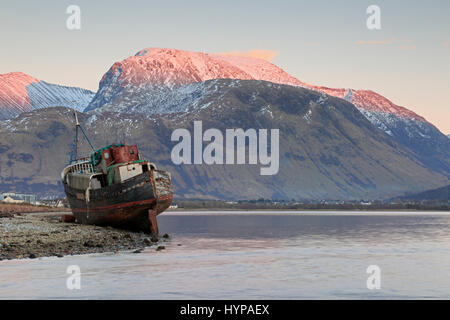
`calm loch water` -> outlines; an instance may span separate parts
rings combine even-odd
[[[171,240],[165,244],[166,249],[161,251],[149,248],[139,254],[125,252],[117,254],[101,254],[30,260],[0,261],[0,299],[32,299],[41,298],[74,299],[266,299],[390,299],[427,298],[450,299],[450,212],[369,212],[365,213],[343,212],[262,212],[166,212],[158,217],[160,232],[171,234]],[[66,271],[69,265],[78,265],[81,271],[81,290],[68,290],[66,284],[68,275]],[[369,290],[366,284],[369,275],[365,271],[369,265],[377,265],[381,271],[381,289]]]

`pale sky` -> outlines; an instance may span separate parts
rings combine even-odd
[[[390,1],[372,0],[258,1],[215,1],[211,0],[169,1],[130,0],[124,1],[80,1],[70,0],[12,1],[0,0],[0,73],[21,71],[48,82],[85,88],[96,91],[101,78],[113,63],[124,59],[147,47],[165,47],[191,51],[222,52],[261,50],[268,51],[272,62],[300,80],[311,84],[358,89],[371,89],[423,116],[447,135],[450,130],[450,0],[412,1],[402,0]],[[368,30],[366,26],[366,8],[373,3],[381,8],[381,30]],[[70,31],[66,27],[68,5],[78,5],[81,9],[81,30]]]

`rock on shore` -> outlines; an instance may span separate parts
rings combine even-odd
[[[60,222],[61,214],[44,214],[31,214],[20,216],[0,218],[0,260],[8,259],[37,258],[47,256],[54,256],[61,257],[65,255],[70,255],[105,252],[114,252],[122,250],[127,250],[142,249],[148,246],[158,245],[159,242],[166,241],[166,237],[159,241],[155,239],[151,239],[148,234],[134,232],[107,227],[103,227]]]

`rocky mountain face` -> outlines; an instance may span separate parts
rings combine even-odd
[[[301,86],[302,83],[276,66],[264,60],[207,53],[191,52],[173,49],[157,48],[149,48],[139,51],[136,55],[119,62],[114,63],[100,81],[99,90],[85,111],[89,111],[101,107],[110,107],[114,110],[127,111],[133,111],[133,107],[137,105],[144,105],[148,108],[147,112],[155,113],[159,100],[154,101],[154,96],[163,96],[169,91],[188,84],[214,79],[228,79],[261,80],[284,84]]]
[[[114,64],[102,78],[96,95],[87,90],[50,84],[22,73],[0,74],[0,119],[8,119],[0,122],[0,189],[5,190],[43,194],[62,194],[59,174],[68,160],[73,137],[73,118],[71,109],[54,106],[62,106],[85,110],[79,117],[97,148],[116,141],[137,144],[147,158],[172,173],[177,197],[197,198],[244,199],[269,198],[278,199],[363,199],[389,198],[409,192],[417,192],[450,184],[450,140],[424,118],[372,91],[321,87],[302,82],[271,63],[264,60],[226,55],[192,52],[170,49],[150,48],[140,51],[134,56]],[[171,133],[180,127],[192,131],[193,122],[201,119],[204,129],[216,128],[223,132],[228,128],[280,129],[280,161],[278,175],[260,176],[260,165],[175,165],[170,158],[172,148],[176,143],[171,141]]]
[[[450,142],[435,126],[428,122],[422,117],[403,107],[396,105],[384,97],[372,91],[346,89],[348,90],[337,89],[333,89],[321,87],[320,91],[324,92],[331,95],[342,98],[354,104],[367,119],[378,128],[393,138],[399,143],[413,151],[420,160],[430,168],[445,175],[450,176]]]
[[[96,148],[114,142],[125,142],[138,145],[144,156],[159,167],[172,173],[176,196],[188,198],[251,199],[263,198],[282,199],[359,199],[389,198],[409,192],[417,192],[450,184],[447,175],[432,170],[419,160],[414,152],[377,128],[350,102],[314,90],[262,81],[248,80],[218,79],[193,83],[173,89],[164,106],[165,113],[144,113],[144,104],[142,112],[118,113],[106,107],[78,115]],[[48,108],[20,114],[17,118],[5,121],[0,128],[0,185],[2,189],[41,193],[62,192],[59,175],[67,160],[73,137],[73,121],[72,110],[65,108]],[[278,174],[271,176],[260,176],[260,165],[181,164],[176,166],[170,159],[172,148],[179,142],[171,141],[171,134],[175,129],[186,128],[192,134],[194,121],[202,120],[203,130],[215,128],[224,133],[229,128],[280,129],[280,157]],[[90,152],[85,143],[81,150]]]
[[[0,120],[13,118],[21,113],[41,108],[60,106],[66,106],[81,111],[85,109],[95,94],[88,90],[75,87],[69,87],[52,84],[45,82],[23,73],[19,72],[12,72],[14,73],[0,74]]]
[[[110,111],[135,112],[145,114],[157,114],[181,111],[188,104],[182,103],[177,107],[171,100],[180,101],[175,96],[180,94],[185,97],[187,102],[202,94],[200,88],[191,84],[213,79],[223,79],[221,78],[260,80],[306,88],[344,99],[354,104],[373,125],[415,153],[418,158],[433,170],[450,176],[450,144],[448,139],[435,127],[422,117],[407,109],[397,105],[373,91],[348,89],[336,89],[311,85],[298,80],[270,62],[258,59],[225,55],[184,51],[172,49],[150,48],[140,51],[135,55],[113,65],[100,81],[99,90],[85,111],[104,108]]]

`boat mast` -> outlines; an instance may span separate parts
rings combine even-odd
[[[93,151],[95,151],[95,150],[92,144],[83,128],[80,124],[78,118],[76,110],[74,110],[75,124],[75,130],[74,139],[70,156],[70,163],[71,163],[76,160],[77,160],[77,154],[78,150],[77,144],[78,146],[78,129],[80,129],[90,146]]]

